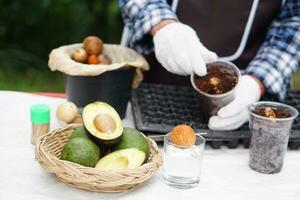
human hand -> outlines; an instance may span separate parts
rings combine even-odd
[[[207,71],[206,67],[206,63],[212,62],[216,61],[217,57],[216,53],[208,50],[200,41],[195,31],[190,27],[184,24],[178,22],[174,22],[165,24],[157,30],[157,27],[154,34],[152,32],[153,37],[156,59],[161,63],[164,68],[170,72],[180,75],[188,75],[194,72],[195,73],[200,76],[206,75]]]
[[[210,117],[208,125],[210,129],[217,130],[233,130],[238,128],[248,121],[249,117],[248,110],[248,106],[253,103],[259,100],[264,91],[263,84],[259,80],[252,76],[247,75],[243,75],[240,79],[235,92],[235,99],[230,103],[222,108],[218,111],[217,116]]]

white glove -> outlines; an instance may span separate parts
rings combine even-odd
[[[249,117],[248,110],[248,106],[253,103],[259,100],[261,95],[260,87],[257,81],[252,77],[247,75],[243,75],[240,79],[235,92],[235,99],[230,103],[222,108],[218,111],[217,116],[210,117],[208,125],[210,129],[217,130],[233,130],[238,128],[248,121]]]
[[[184,24],[178,22],[176,23],[171,23],[157,31],[153,38],[156,58],[161,63],[164,68],[170,72],[180,75],[188,75],[193,72],[200,76],[206,75],[207,71],[205,62],[206,63],[212,62],[216,61],[217,57],[216,53],[210,51],[204,47],[197,36],[196,32],[190,27]]]

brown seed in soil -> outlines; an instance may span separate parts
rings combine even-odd
[[[265,111],[265,116],[271,118],[276,118],[275,112],[274,112],[272,108],[268,107],[266,109],[265,107],[264,113]]]
[[[277,108],[273,107],[256,107],[252,112],[256,114],[264,117],[273,118],[287,118],[291,116],[291,114],[288,110],[284,109]]]
[[[233,71],[222,66],[209,66],[207,75],[202,77],[196,76],[195,76],[194,80],[197,87],[198,88],[202,91],[209,94],[222,94],[228,92],[234,88],[237,83],[238,79],[236,74]]]

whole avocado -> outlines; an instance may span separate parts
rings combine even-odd
[[[124,126],[123,132],[120,139],[120,142],[119,142],[114,146],[112,150],[115,151],[123,149],[136,148],[145,153],[147,157],[149,153],[149,145],[147,140],[142,133],[137,130],[133,128],[126,128]]]
[[[74,138],[69,140],[64,146],[62,152],[61,159],[76,163],[87,167],[94,167],[97,163],[100,158],[100,152],[99,147],[90,140],[83,137],[76,137]]]
[[[76,128],[75,128],[70,137],[70,139],[72,139],[78,137],[83,137],[89,139],[91,138],[88,136],[88,133],[83,126],[81,126]]]

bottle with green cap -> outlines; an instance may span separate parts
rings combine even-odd
[[[42,104],[35,104],[31,106],[30,111],[30,115],[32,126],[31,144],[35,145],[38,138],[43,135],[49,131],[50,123],[50,108],[48,105]]]

